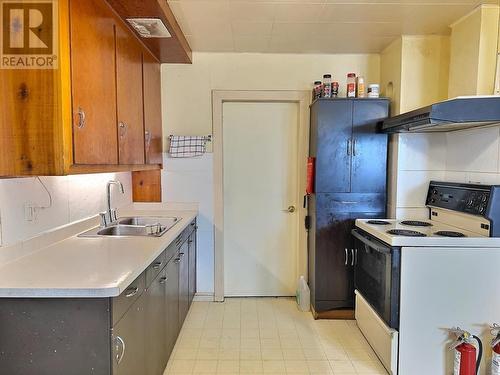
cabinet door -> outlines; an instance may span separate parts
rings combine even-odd
[[[165,368],[165,364],[164,359],[167,351],[166,338],[166,293],[167,273],[165,268],[157,276],[145,292],[146,304],[145,318],[146,326],[146,375],[155,375],[162,374]]]
[[[166,330],[166,343],[168,356],[172,351],[174,346],[179,332],[179,266],[180,260],[178,252],[169,262],[166,267],[166,271],[167,281],[165,285],[166,299],[166,322],[165,326]]]
[[[119,164],[144,164],[144,136],[143,113],[142,76],[142,50],[140,44],[130,32],[123,26],[119,24],[116,28],[116,65],[117,87],[117,113],[119,141]]]
[[[112,339],[113,351],[112,361],[113,375],[136,375],[145,373],[145,327],[146,323],[145,316],[145,307],[146,299],[144,293],[130,308],[124,316],[113,329]]]
[[[184,321],[188,311],[189,307],[189,259],[188,261],[189,247],[187,239],[181,247],[179,255],[180,259],[179,270],[179,325],[181,328]]]
[[[115,42],[113,13],[105,2],[98,0],[79,1],[71,0],[70,5],[71,71],[72,85],[74,164],[118,164],[116,112],[115,57]]]
[[[311,146],[311,150],[315,150],[315,154],[310,155],[316,157],[316,179],[315,188],[316,192],[350,192],[351,147],[352,125],[352,101],[348,100],[330,101],[322,100],[315,103],[312,108],[311,127],[311,142],[316,144]]]
[[[386,189],[387,169],[387,146],[388,138],[387,134],[383,134],[377,133],[377,122],[387,118],[389,109],[387,100],[372,100],[368,101],[358,101],[354,102],[353,113],[353,140],[351,178],[351,192],[356,193],[385,193]]]
[[[146,157],[146,164],[162,164],[162,123],[161,100],[161,67],[158,61],[148,52],[144,50],[143,57],[143,78],[144,112],[145,143]]]
[[[315,231],[309,234],[314,237],[314,259],[309,260],[314,262],[315,289],[314,294],[316,311],[321,311],[336,308],[352,308],[354,304],[354,287],[353,254],[354,244],[351,231],[354,227],[355,218],[381,218],[385,213],[385,207],[381,202],[384,196],[383,194],[320,194],[315,195]]]
[[[192,302],[196,291],[196,244],[197,246],[196,237],[196,230],[191,233],[188,240],[189,250],[189,306]]]

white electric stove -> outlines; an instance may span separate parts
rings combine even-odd
[[[495,287],[500,261],[500,186],[463,184],[431,181],[425,203],[429,210],[429,216],[427,220],[357,219],[353,232],[354,248],[351,252],[355,269],[356,307],[356,318],[359,326],[390,374],[413,375],[427,373],[447,373],[450,364],[446,349],[447,329],[457,325],[483,335],[488,324],[500,321],[500,295]],[[423,362],[417,358],[427,358]]]

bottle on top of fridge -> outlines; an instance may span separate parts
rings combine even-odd
[[[364,77],[360,76],[357,79],[357,97],[359,98],[363,98],[366,96],[366,92],[365,85]]]
[[[332,92],[332,83],[331,74],[325,74],[323,77],[323,97],[326,98],[331,98]]]
[[[323,86],[321,81],[316,81],[314,82],[313,95],[313,100],[318,99],[322,97]]]
[[[356,96],[356,74],[354,73],[348,73],[347,76],[347,85],[346,96],[349,98],[355,98]]]
[[[339,93],[339,83],[335,81],[333,82],[332,83],[332,98],[337,98]]]

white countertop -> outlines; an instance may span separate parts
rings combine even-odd
[[[174,216],[180,219],[174,226],[161,237],[133,237],[111,238],[107,237],[91,238],[82,238],[74,234],[62,240],[32,251],[10,262],[4,261],[0,267],[0,297],[48,298],[53,297],[71,298],[114,297],[120,295],[166,248],[190,223],[199,213],[194,210],[165,210],[156,208],[151,210],[145,209],[146,205],[140,205],[140,210],[120,210],[119,216]],[[93,227],[88,225],[87,230]],[[85,231],[80,229],[78,233]]]
[[[368,219],[356,219],[355,226],[376,237],[380,240],[392,246],[401,247],[436,247],[487,248],[500,248],[500,238],[489,237],[481,236],[477,234],[451,226],[428,220],[419,220],[434,224],[430,227],[416,227],[399,224],[399,220],[379,219],[388,221],[390,225],[376,225],[367,223]],[[418,231],[426,235],[426,237],[415,237],[397,236],[386,233],[391,229],[406,229]],[[460,231],[467,236],[457,238],[436,236],[433,234],[438,231]]]

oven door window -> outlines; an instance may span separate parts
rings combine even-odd
[[[355,237],[356,260],[355,273],[355,287],[380,315],[380,317],[390,325],[391,313],[391,273],[392,255],[389,246],[386,252],[381,252],[379,247],[373,247]]]

